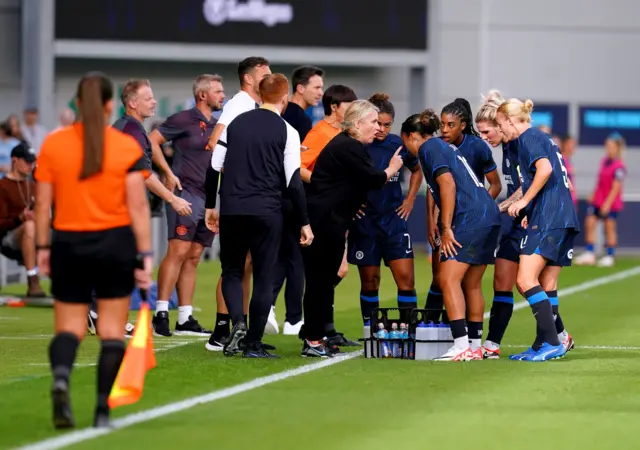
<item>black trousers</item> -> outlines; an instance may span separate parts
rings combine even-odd
[[[286,278],[286,285],[284,295],[285,299],[286,313],[285,320],[292,325],[297,323],[302,320],[302,310],[305,278],[304,267],[300,243],[300,232],[301,226],[298,220],[292,212],[284,212],[284,221],[283,234],[280,248],[279,259],[275,272],[274,283],[274,305],[280,291],[282,288]]]
[[[262,338],[270,309],[274,302],[273,291],[273,283],[274,269],[277,263],[283,229],[283,216],[279,213],[274,215],[264,216],[236,215],[220,215],[220,255],[222,270],[222,290],[225,302],[234,324],[243,319],[243,300],[242,282],[247,252],[251,253],[253,270],[253,288],[249,311],[250,320],[248,333],[246,339],[247,343],[259,342]]]
[[[314,235],[314,240],[311,246],[302,249],[305,270],[306,282],[303,304],[304,308],[304,338],[311,340],[320,340],[325,336],[325,324],[333,322],[333,310],[336,275],[342,262],[346,240],[346,226],[335,221],[330,217],[319,221],[312,221],[311,225]]]

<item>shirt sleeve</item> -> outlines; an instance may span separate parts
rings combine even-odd
[[[42,146],[36,162],[36,167],[34,173],[34,177],[38,182],[53,183],[54,179],[53,168],[51,162],[53,148],[52,139],[50,138],[46,138]]]
[[[523,145],[526,152],[526,160],[529,169],[533,169],[537,160],[544,158],[549,158],[546,149],[545,142],[541,137],[532,133],[527,133],[523,138],[521,144]],[[546,145],[548,145],[547,141]]]
[[[419,163],[419,162],[418,158],[414,156],[410,153],[403,146],[403,148],[400,152],[401,157],[402,157],[404,162],[404,166],[413,171]]]
[[[436,173],[439,169],[444,168],[451,170],[451,164],[446,154],[447,153],[440,148],[435,148],[431,145],[427,144],[430,151],[425,151],[425,160],[430,170],[432,175]]]
[[[141,172],[146,180],[151,174],[151,168],[147,161],[145,156],[135,139],[129,136],[128,135],[126,141],[128,153],[131,155],[129,161],[130,161],[129,165],[127,169],[127,173],[137,172]]]
[[[319,133],[317,131],[311,130],[307,135],[301,145],[307,148],[301,152],[301,168],[312,170],[319,155],[321,149],[319,149],[318,140],[315,136]]]
[[[626,170],[623,168],[621,167],[615,170],[614,176],[615,180],[622,181],[623,181],[626,175]]]
[[[295,210],[302,225],[309,225],[309,220],[304,188],[300,176],[300,139],[299,134],[292,126],[285,122],[287,133],[287,138],[284,153],[284,168],[287,188]]]
[[[181,123],[181,113],[178,113],[171,116],[164,122],[158,127],[158,130],[163,137],[167,141],[172,141],[186,134],[185,127],[183,123]]]
[[[214,170],[220,172],[224,166],[224,162],[226,157],[227,147],[227,131],[228,127],[225,126],[217,143],[214,148],[211,161],[211,165]],[[218,120],[218,125],[220,122]]]

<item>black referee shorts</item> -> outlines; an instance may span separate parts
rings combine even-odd
[[[110,299],[130,296],[135,286],[134,271],[137,264],[137,247],[135,237],[129,226],[93,232],[74,232],[58,231],[54,232],[51,250],[51,290],[54,298],[62,302],[91,304],[93,292],[98,299]]]

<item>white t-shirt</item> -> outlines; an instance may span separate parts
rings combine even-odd
[[[217,124],[221,124],[225,126],[218,141],[214,149],[212,157],[212,167],[219,172],[223,167],[227,149],[226,145],[227,135],[227,128],[232,121],[239,115],[250,110],[256,109],[257,105],[254,99],[245,91],[240,91],[230,100],[224,105],[222,113],[218,119]]]

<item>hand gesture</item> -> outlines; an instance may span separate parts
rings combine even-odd
[[[414,199],[406,198],[405,199],[399,208],[396,210],[400,218],[407,220],[413,208],[414,204]]]
[[[404,162],[402,158],[399,154],[403,147],[401,145],[396,151],[390,161],[389,166],[394,172],[398,172],[403,166]]]
[[[171,204],[172,208],[176,211],[178,215],[183,216],[188,216],[192,214],[191,204],[184,199],[174,195]]]
[[[435,249],[441,245],[441,241],[439,229],[438,230],[437,224],[434,223],[429,225],[428,232],[428,240],[433,250],[434,249]]]
[[[304,247],[306,247],[312,244],[314,237],[313,233],[311,229],[310,225],[306,225],[301,228],[301,234],[300,245]]]
[[[528,206],[528,200],[527,202],[525,199],[521,199],[511,205],[508,210],[508,214],[512,217],[517,217],[522,209],[526,208],[527,204]]]
[[[205,216],[205,224],[208,229],[214,233],[219,233],[219,212],[214,208],[212,209],[206,209]]]
[[[150,289],[153,282],[153,258],[150,256],[145,256],[143,260],[143,269],[138,269],[140,268],[135,269],[134,274],[137,288],[146,290]]]
[[[462,245],[455,239],[453,232],[451,228],[444,228],[441,238],[441,253],[445,255],[448,259],[457,255],[457,251],[456,246],[461,249]]]

